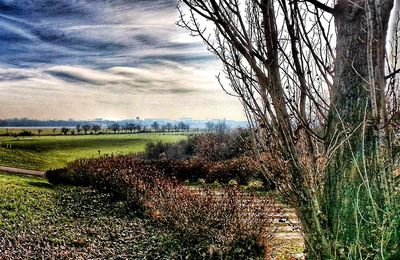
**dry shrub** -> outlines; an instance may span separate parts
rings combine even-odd
[[[149,162],[135,160],[128,156],[104,157],[97,159],[82,159],[69,164],[65,170],[48,171],[46,175],[51,183],[62,183],[92,186],[102,191],[106,191],[126,200],[136,209],[140,209],[153,218],[160,221],[177,232],[185,243],[207,249],[209,254],[226,255],[240,257],[251,255],[261,255],[263,248],[264,242],[272,239],[274,233],[273,220],[280,211],[271,199],[251,193],[242,191],[234,187],[211,190],[203,188],[195,189],[188,188],[180,184],[177,180],[167,176],[159,167]]]
[[[150,160],[183,160],[193,158],[195,157],[207,161],[219,161],[233,159],[244,155],[248,155],[252,154],[252,137],[251,132],[247,129],[237,129],[227,132],[206,133],[197,135],[189,136],[187,140],[182,140],[175,143],[156,142],[147,144],[144,152],[136,155],[139,158]]]
[[[227,184],[234,179],[241,185],[245,185],[254,180],[259,180],[263,181],[264,187],[267,189],[274,189],[274,184],[265,177],[258,161],[248,156],[242,156],[240,157],[222,161],[207,161],[199,158],[195,158],[186,160],[169,160],[153,161],[153,165],[157,165],[158,168],[165,172],[166,175],[177,178],[178,180],[183,181],[188,180],[194,182],[200,179],[204,179],[208,183],[218,182],[223,184]]]
[[[264,242],[272,240],[276,227],[273,223],[274,218],[280,214],[280,210],[275,204],[273,200],[269,198],[242,191],[236,188],[225,188],[217,191],[203,188],[193,189],[189,189],[181,185],[173,184],[169,182],[160,183],[154,191],[155,193],[148,201],[147,208],[151,211],[151,215],[162,221],[182,235],[181,237],[189,244],[203,244],[209,249],[209,253],[217,254],[220,253],[239,256],[244,252],[250,249],[254,251],[255,255],[260,254],[263,249]]]
[[[196,137],[194,142],[195,144],[195,152],[196,156],[202,159],[210,161],[217,161],[233,159],[243,155],[247,155],[252,153],[252,137],[251,132],[247,129],[237,129],[227,133],[223,132],[211,133],[203,134]]]

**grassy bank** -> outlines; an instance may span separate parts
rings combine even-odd
[[[58,136],[24,137],[15,138],[9,137],[0,137],[0,165],[38,170],[46,170],[52,168],[57,168],[65,166],[68,162],[79,158],[98,157],[100,152],[101,155],[108,154],[129,154],[143,151],[147,143],[159,141],[168,142],[174,142],[188,137],[184,135],[143,134],[135,134],[129,135],[126,134],[122,135],[106,135]]]
[[[185,251],[171,233],[147,219],[137,215],[129,210],[124,202],[115,201],[107,194],[100,194],[89,188],[59,186],[55,187],[51,185],[44,179],[9,175],[0,173],[0,259],[89,259],[109,258],[130,259],[176,259],[178,254]]]

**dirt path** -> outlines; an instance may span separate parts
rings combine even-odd
[[[45,173],[46,172],[40,171],[30,170],[17,168],[4,166],[0,166],[0,171],[2,171],[12,173],[17,173],[34,176],[38,176],[43,177]]]

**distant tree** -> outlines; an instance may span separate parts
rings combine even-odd
[[[130,134],[131,132],[132,134],[135,129],[135,125],[136,124],[130,123],[126,125],[126,128],[129,132],[130,130]]]
[[[57,128],[53,128],[52,131],[54,136],[55,135],[56,135]]]
[[[17,135],[18,136],[33,136],[33,133],[30,131],[24,130]]]
[[[79,123],[77,126],[76,124],[76,130],[79,135],[82,130],[82,127]]]
[[[101,130],[101,126],[96,124],[91,126],[91,130],[96,134]]]
[[[210,121],[205,123],[207,131],[211,132],[215,130],[215,124],[212,122]]]
[[[190,128],[190,125],[189,124],[185,124],[185,128],[184,126],[185,131],[189,132]]]
[[[187,125],[183,122],[179,122],[178,125],[178,127],[179,131],[183,131],[187,129]]]
[[[140,132],[142,130],[142,126],[139,124],[134,124],[135,130],[135,131]]]
[[[151,126],[154,130],[156,133],[159,129],[159,127],[160,127],[158,122],[156,121],[152,123]]]
[[[168,132],[170,132],[173,128],[172,122],[171,124],[170,122],[165,125]]]
[[[61,128],[61,133],[65,135],[67,135],[69,131],[69,129],[65,127]]]
[[[114,133],[114,134],[118,131],[119,131],[121,127],[120,126],[118,123],[113,123],[113,124],[109,126],[109,129],[113,131]]]
[[[82,126],[82,130],[84,131],[85,135],[86,135],[89,130],[90,132],[91,126],[87,124]]]
[[[38,135],[40,138],[42,131],[42,129],[37,129]]]
[[[75,134],[75,130],[71,130],[70,134],[71,132],[71,135],[73,135]]]
[[[215,125],[215,131],[219,133],[224,133],[228,132],[229,128],[226,123],[225,121],[220,121],[216,124]]]

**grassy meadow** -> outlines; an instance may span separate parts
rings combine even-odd
[[[111,134],[107,135],[90,135],[50,136],[18,137],[0,137],[0,165],[14,167],[36,170],[46,170],[52,168],[57,168],[65,166],[68,162],[80,158],[98,157],[100,152],[101,155],[108,154],[131,154],[143,151],[147,143],[160,141],[165,142],[175,142],[187,138],[187,135],[157,134]]]
[[[31,127],[25,128],[21,127],[0,127],[0,135],[9,135],[11,136],[20,134],[23,130],[28,131],[32,133],[34,135],[39,135],[43,136],[50,135],[61,135],[61,129],[62,128],[58,127],[53,128],[49,127],[42,128],[38,127]],[[76,130],[72,128],[71,128],[69,129]]]

